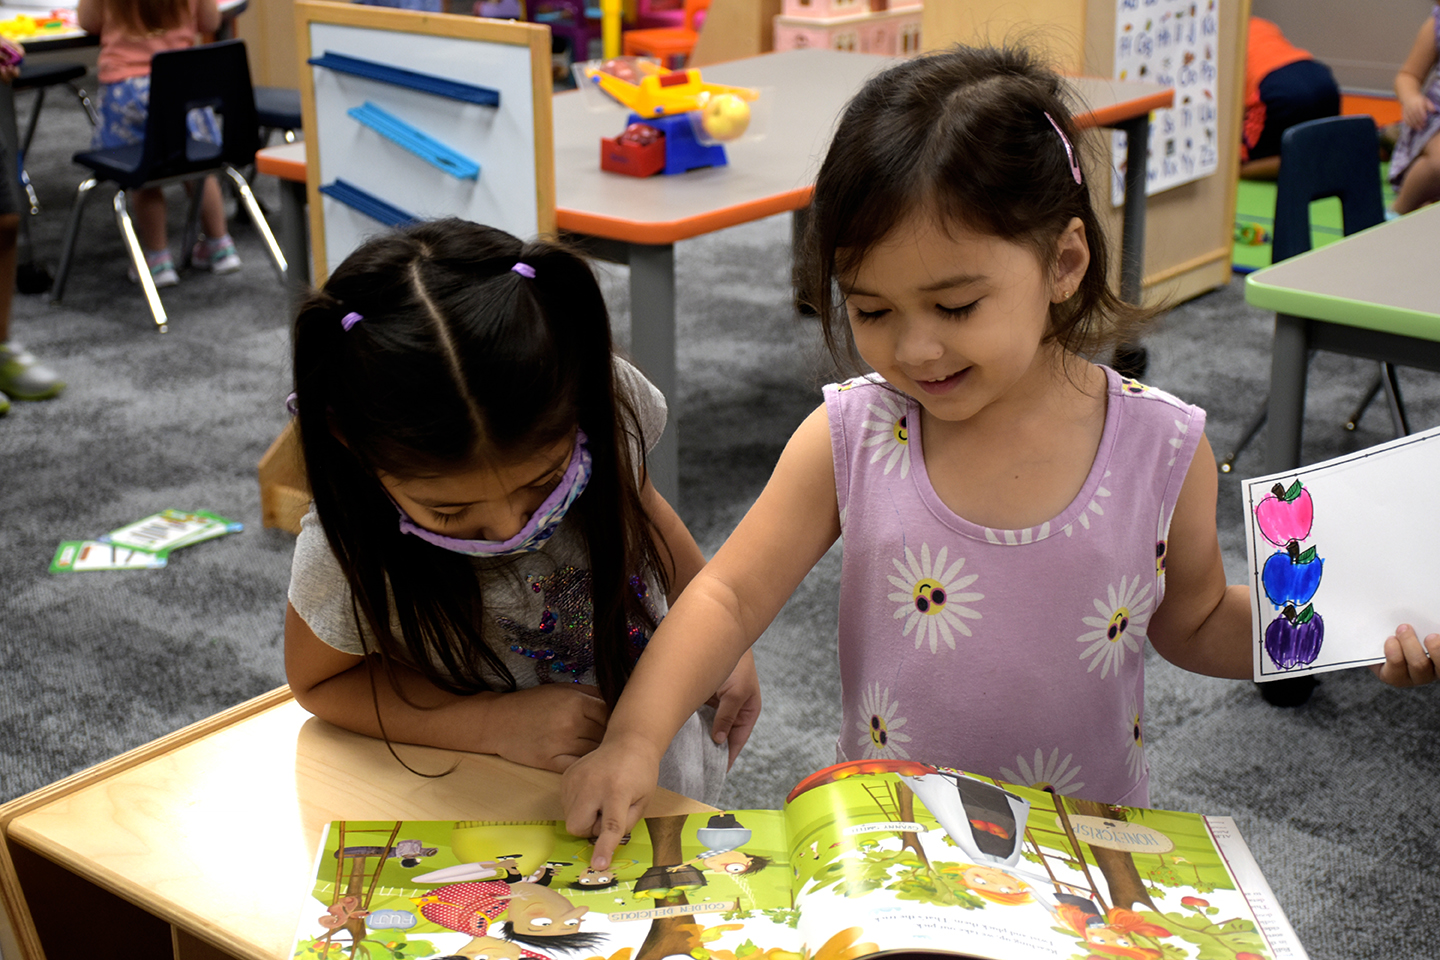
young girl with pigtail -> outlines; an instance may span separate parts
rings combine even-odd
[[[643,457],[664,426],[665,399],[635,368],[614,353],[604,300],[587,262],[560,245],[523,242],[497,229],[442,219],[372,239],[353,252],[301,306],[293,329],[294,411],[313,501],[295,548],[285,629],[287,677],[300,705],[340,727],[395,741],[492,754],[558,772],[600,743],[612,707],[667,606],[705,562],[687,528],[646,478]],[[747,658],[711,691],[713,707],[691,712],[662,763],[661,783],[681,793],[713,802],[760,709],[753,663]]]

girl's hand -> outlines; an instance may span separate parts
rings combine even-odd
[[[552,683],[500,695],[492,703],[490,716],[500,720],[500,724],[488,733],[494,745],[492,752],[523,765],[562,773],[580,757],[596,749],[603,738],[610,711],[594,686]]]
[[[728,743],[729,753],[728,764],[732,766],[751,733],[761,711],[761,694],[752,652],[747,650],[735,668],[707,704],[717,709],[711,733],[715,743]]]
[[[603,746],[573,763],[565,772],[561,782],[561,794],[567,832],[576,837],[595,837],[595,845],[589,861],[592,869],[603,870],[610,866],[614,850],[639,819],[658,784],[659,758],[652,745],[643,742],[629,743],[607,741]]]
[[[1425,639],[1423,644],[1412,626],[1404,624],[1397,628],[1395,635],[1386,639],[1384,649],[1386,660],[1384,664],[1372,665],[1371,669],[1383,681],[1397,687],[1410,687],[1428,684],[1436,679],[1436,659],[1440,657],[1440,634],[1431,634]]]
[[[1404,123],[1410,128],[1418,131],[1424,127],[1430,114],[1435,112],[1435,107],[1425,95],[1405,97],[1401,99],[1402,117]]]

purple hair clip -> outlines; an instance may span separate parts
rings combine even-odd
[[[1071,143],[1058,123],[1048,111],[1043,114],[1054,128],[1059,136],[1066,152],[1071,173],[1077,185],[1082,185],[1082,174]]]
[[[534,279],[536,274],[534,267],[518,260],[511,268],[512,271],[528,279]]]
[[[347,332],[352,329],[355,325],[363,320],[363,316],[356,312],[352,311],[344,315],[341,320],[343,330]]]
[[[298,416],[298,394],[292,391],[287,397],[285,401],[285,408],[291,417]]]

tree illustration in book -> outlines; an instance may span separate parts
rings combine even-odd
[[[561,823],[336,821],[321,843],[312,900],[304,907],[293,956],[378,959],[439,957],[610,960],[835,960],[916,950],[995,960],[1276,960],[1306,956],[1229,819],[1100,804],[912,762],[864,761],[826,768],[795,787],[782,811],[737,811],[648,818],[638,824],[607,871],[590,868],[591,841],[566,834]]]

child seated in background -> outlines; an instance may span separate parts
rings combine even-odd
[[[100,120],[92,141],[92,149],[107,149],[143,143],[148,106],[151,58],[157,53],[195,45],[199,33],[213,34],[221,23],[216,0],[78,0],[77,17],[80,28],[100,36],[97,72],[101,86],[98,105]],[[133,189],[129,195],[139,237],[156,288],[172,286],[180,282],[167,243],[165,198],[160,188]],[[232,273],[242,266],[226,226],[224,206],[217,180],[207,177],[202,186],[201,224],[204,234],[192,250],[192,263],[216,273]],[[209,142],[221,141],[214,112],[207,108],[190,112],[190,136]]]
[[[11,308],[15,289],[16,255],[19,222],[13,182],[10,176],[0,176],[0,416],[9,412],[11,398],[21,400],[42,400],[58,396],[66,386],[54,372],[43,366],[20,345],[10,340]],[[0,52],[13,52],[14,62],[0,67],[0,82],[11,83],[18,74],[20,51],[7,41],[0,39]],[[0,170],[13,171],[12,162],[4,145],[0,143]]]
[[[1435,134],[1440,128],[1440,79],[1432,75],[1440,54],[1440,27],[1433,12],[1420,26],[1408,55],[1397,74],[1394,86],[1402,111],[1402,127],[1392,155],[1389,173],[1391,183],[1398,189],[1393,209],[1399,214],[1408,213],[1440,198],[1440,142],[1435,141]]]
[[[1298,123],[1340,115],[1340,90],[1330,68],[1314,59],[1310,53],[1291,44],[1274,22],[1251,16],[1246,51],[1245,111],[1242,125],[1240,176],[1249,179],[1275,179],[1278,173],[1281,139],[1286,129]]]

